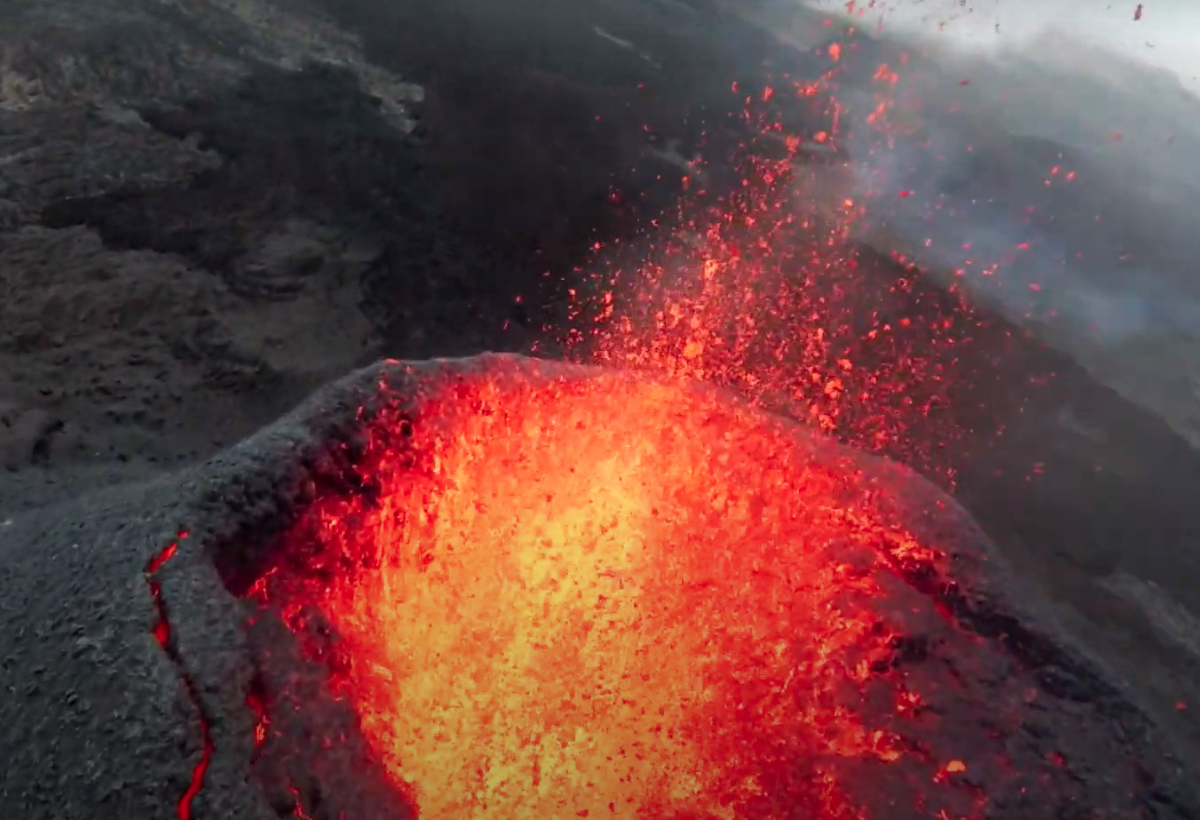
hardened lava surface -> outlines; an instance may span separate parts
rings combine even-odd
[[[982,535],[954,503],[907,470],[848,449],[710,389],[622,372],[498,356],[418,366],[392,365],[380,372],[380,399],[344,458],[341,487],[307,487],[312,500],[253,572],[241,569],[241,595],[296,636],[301,657],[329,670],[326,687],[333,701],[354,706],[364,740],[392,783],[422,818],[616,817],[689,820],[781,820],[796,818],[1170,817],[1175,809],[1154,776],[1165,752],[1152,749],[1144,721],[1088,663],[1017,615],[1002,587],[1007,581]],[[267,742],[273,721],[270,705],[257,704],[259,741]]]

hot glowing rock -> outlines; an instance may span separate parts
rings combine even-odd
[[[890,699],[897,714],[915,719],[922,702],[892,670],[898,632],[881,608],[898,557],[935,563],[940,557],[897,526],[877,504],[880,474],[865,474],[848,450],[831,460],[829,444],[711,390],[598,370],[496,359],[487,371],[460,373],[423,393],[418,403],[388,407],[374,425],[361,470],[369,492],[318,500],[294,537],[319,542],[328,575],[306,590],[353,649],[353,662],[337,683],[359,706],[366,735],[426,818],[621,817],[759,818],[860,816],[838,779],[846,760],[889,766],[901,757],[906,743],[890,724],[866,724],[856,715],[865,699]]]

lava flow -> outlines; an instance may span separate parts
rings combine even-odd
[[[195,766],[189,783],[177,804],[177,813],[180,820],[190,820],[193,802],[202,787],[205,775],[214,751],[209,719],[205,712],[198,690],[173,640],[169,616],[160,581],[155,577],[165,564],[175,556],[178,550],[178,541],[172,541],[148,561],[143,573],[155,611],[155,622],[152,628],[152,633],[157,643],[178,671],[190,703],[196,710],[201,730],[201,757]],[[185,538],[187,533],[180,533],[179,538]]]
[[[900,544],[912,559],[936,564],[939,556],[881,517],[870,499],[887,488],[865,478],[857,459],[788,423],[704,389],[600,370],[507,363],[488,371],[456,375],[371,424],[359,493],[319,496],[291,536],[292,555],[304,555],[302,575],[269,578],[297,628],[316,604],[344,643],[334,690],[356,703],[366,739],[424,818],[618,817],[708,820],[865,817],[845,788],[847,777],[884,778],[883,768],[927,767],[926,783],[944,763],[914,755],[895,727],[920,714],[920,699],[892,671],[897,640],[881,585],[895,579],[884,553]],[[863,702],[883,700],[886,725],[870,725],[859,715]]]

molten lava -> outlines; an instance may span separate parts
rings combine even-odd
[[[968,761],[932,753],[904,729],[935,719],[896,669],[907,639],[896,619],[896,566],[932,568],[943,560],[876,503],[894,491],[881,476],[894,475],[793,424],[703,388],[625,373],[506,363],[486,373],[469,369],[426,382],[419,400],[404,394],[371,424],[355,492],[319,495],[291,537],[303,570],[271,579],[269,598],[284,601],[293,627],[303,636],[318,609],[341,641],[333,687],[358,707],[364,735],[422,817],[440,820],[602,817],[690,820],[897,817],[891,795],[867,807],[858,800],[864,782],[935,783],[945,801],[919,788],[918,816],[977,817],[987,799],[967,781]],[[590,292],[580,293],[565,340],[573,354],[620,368],[714,383],[866,449],[898,454],[953,484],[953,470],[939,452],[913,452],[923,442],[952,442],[973,417],[938,419],[939,436],[908,434],[941,407],[949,386],[974,384],[979,357],[964,357],[981,325],[956,294],[923,293],[907,268],[888,280],[848,240],[866,206],[849,198],[839,172],[800,157],[805,146],[833,141],[853,114],[871,128],[886,128],[895,73],[884,64],[874,74],[880,90],[868,112],[829,102],[830,129],[803,139],[774,124],[768,107],[824,93],[855,54],[853,44],[829,50],[835,66],[823,80],[746,98],[746,120],[761,123],[762,145],[749,146],[743,189],[659,245],[660,260],[596,272]],[[923,611],[909,598],[905,614]]]
[[[872,500],[888,488],[864,477],[861,462],[793,425],[705,389],[610,372],[500,360],[496,371],[444,378],[417,402],[399,400],[370,425],[360,492],[319,496],[291,537],[310,575],[277,585],[297,629],[314,603],[327,616],[346,651],[335,675],[335,691],[356,702],[366,738],[425,818],[617,817],[763,820],[864,817],[844,788],[851,771],[859,778],[901,763],[907,749],[895,726],[920,719],[921,701],[893,672],[896,634],[881,603],[897,549],[908,559],[937,563],[939,556],[884,519]],[[887,704],[888,725],[867,725],[858,713],[866,702]],[[920,761],[927,783],[948,761]]]
[[[201,748],[200,757],[194,767],[188,785],[177,803],[177,814],[180,820],[190,820],[194,800],[202,788],[207,770],[215,750],[212,738],[210,719],[205,710],[199,691],[185,664],[173,639],[169,614],[161,583],[156,577],[159,572],[178,552],[179,542],[173,541],[149,559],[142,573],[154,607],[155,617],[152,634],[158,644],[178,671],[190,704],[195,710],[200,723],[201,737]],[[187,538],[187,533],[180,532],[179,539]]]

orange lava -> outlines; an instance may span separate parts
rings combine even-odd
[[[646,820],[837,820],[870,816],[849,788],[919,755],[895,731],[896,722],[919,719],[923,703],[892,671],[897,627],[887,616],[888,553],[937,564],[939,555],[890,522],[871,501],[889,490],[825,438],[750,406],[770,407],[868,449],[903,454],[920,467],[937,461],[909,450],[913,421],[929,416],[953,382],[970,315],[956,299],[923,307],[907,277],[880,282],[865,273],[848,237],[865,206],[847,197],[837,169],[806,171],[799,154],[808,143],[834,143],[845,114],[834,99],[830,132],[786,134],[763,114],[763,134],[778,156],[749,161],[742,191],[659,246],[659,257],[628,272],[605,268],[579,300],[568,340],[573,354],[617,369],[526,372],[520,366],[445,378],[426,396],[399,401],[372,424],[366,455],[358,464],[365,491],[319,497],[293,535],[316,564],[317,580],[290,594],[324,612],[348,648],[334,683],[357,706],[368,741],[424,817],[439,820],[612,817]],[[874,107],[856,113],[872,127],[885,128],[895,73],[882,65]],[[719,384],[751,402],[744,406],[704,388],[629,374],[626,369]],[[922,760],[924,783],[965,770],[963,762]],[[825,92],[825,80],[784,90],[794,100]],[[782,95],[770,91],[747,101],[747,118]],[[829,52],[838,72],[853,58],[851,45]],[[895,718],[875,726],[863,714]]]
[[[190,820],[195,799],[200,793],[215,750],[212,734],[211,720],[205,710],[199,689],[185,666],[174,641],[170,619],[160,580],[156,576],[178,553],[179,541],[172,541],[150,558],[143,570],[143,575],[154,607],[155,617],[152,634],[161,649],[178,671],[190,704],[195,710],[200,725],[201,743],[201,754],[193,769],[188,785],[178,801],[176,810],[179,820]],[[180,540],[187,538],[187,532],[181,532],[177,535]]]
[[[318,498],[294,535],[298,543],[318,544],[320,579],[295,597],[324,611],[350,651],[336,687],[357,703],[365,736],[424,817],[442,820],[606,817],[710,820],[862,817],[844,789],[844,765],[889,767],[902,755],[898,736],[857,716],[865,698],[884,698],[899,716],[914,713],[918,699],[890,675],[894,632],[873,607],[889,570],[876,546],[885,536],[926,561],[938,558],[877,516],[870,501],[879,490],[846,455],[788,423],[705,390],[609,372],[559,367],[549,375],[501,365],[496,372],[451,379],[413,406],[393,407],[373,426],[362,468],[367,492]]]

